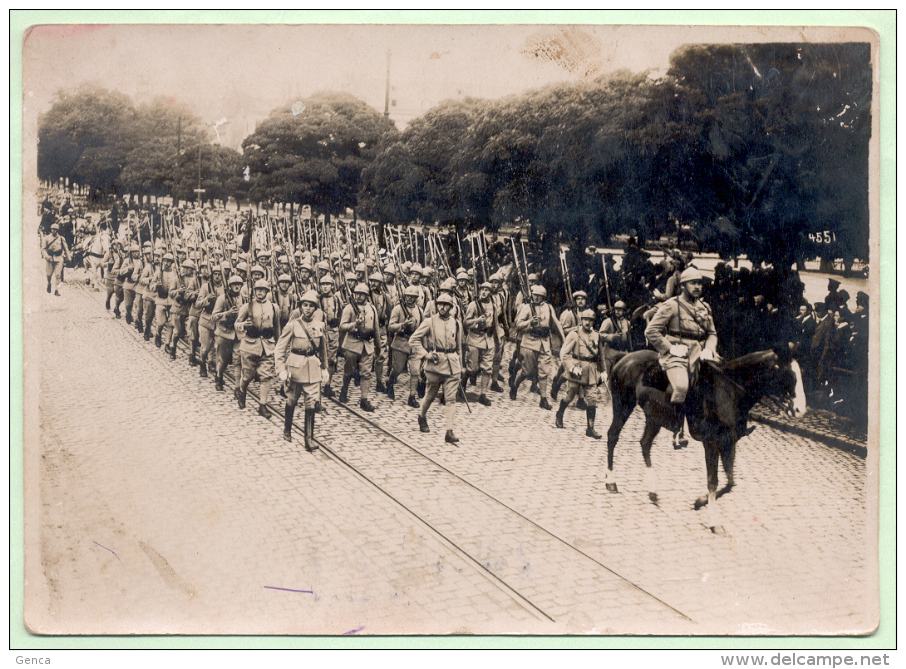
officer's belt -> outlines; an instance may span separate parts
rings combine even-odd
[[[683,339],[688,339],[698,341],[705,341],[708,337],[708,333],[703,333],[699,334],[688,332],[683,332],[672,330],[667,330],[667,335],[677,337]]]
[[[307,356],[311,356],[315,355],[315,350],[312,348],[305,350],[295,349],[291,349],[291,353],[296,355]]]
[[[364,341],[369,341],[374,338],[374,331],[370,331],[366,333],[350,330],[347,334],[357,339]]]
[[[441,348],[437,348],[432,351],[433,352],[450,354],[451,353],[456,353],[460,350],[456,348],[445,349]]]
[[[531,328],[528,330],[528,334],[540,338],[545,338],[551,335],[551,329],[548,327],[540,327],[538,328]]]
[[[588,362],[593,362],[598,360],[597,356],[589,356],[591,357],[583,356],[578,356],[578,355],[574,357],[578,360]]]

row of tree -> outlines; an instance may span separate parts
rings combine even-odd
[[[635,234],[645,240],[686,229],[702,248],[783,264],[814,257],[868,258],[868,153],[872,74],[868,44],[784,44],[687,46],[675,52],[666,76],[621,72],[588,83],[557,85],[498,100],[446,100],[399,132],[390,120],[350,94],[324,92],[274,110],[243,143],[241,154],[206,141],[207,129],[185,109],[166,100],[135,107],[126,96],[94,88],[61,95],[39,124],[39,177],[49,180],[63,176],[105,192],[124,191],[192,199],[200,182],[207,198],[310,204],[317,213],[336,214],[351,206],[360,216],[385,223],[449,223],[468,228],[530,223],[533,235],[548,242],[607,243],[614,234]]]

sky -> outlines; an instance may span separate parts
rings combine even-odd
[[[672,51],[690,34],[686,28],[665,33],[663,28],[615,26],[453,25],[48,25],[35,27],[26,37],[23,52],[25,103],[32,116],[48,111],[58,90],[72,90],[85,83],[94,83],[126,93],[138,102],[164,95],[189,104],[209,124],[226,117],[231,122],[217,127],[227,144],[251,132],[254,123],[276,107],[320,90],[342,90],[357,96],[380,111],[384,111],[389,53],[391,117],[400,128],[446,98],[467,96],[496,98],[556,82],[588,80],[619,69],[665,71]]]

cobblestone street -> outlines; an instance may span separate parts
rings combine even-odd
[[[104,309],[103,295],[77,283],[75,271],[57,297],[43,294],[25,320],[26,374],[40,395],[26,419],[26,621],[33,631],[48,633],[402,634],[406,633],[835,634],[869,632],[877,623],[876,541],[865,458],[763,424],[738,444],[735,489],[717,502],[726,537],[711,533],[691,502],[705,491],[704,449],[694,440],[686,450],[672,451],[669,434],[659,434],[653,450],[659,504],[650,501],[638,442],[644,421],[638,411],[624,428],[616,456],[617,494],[605,490],[606,442],[584,437],[584,413],[570,408],[562,431],[524,383],[517,400],[492,392],[493,407],[458,405],[457,447],[443,443],[443,407],[431,408],[431,435],[418,432],[415,410],[404,405],[404,377],[395,403],[377,394],[375,419],[394,439],[329,401],[318,419],[317,436],[354,470],[321,452],[307,454],[299,442],[283,442],[280,425],[257,416],[255,400],[240,412],[230,391],[220,392],[181,356],[174,361]],[[598,431],[610,425],[610,407],[598,409]],[[349,406],[357,406],[358,390],[352,389]]]

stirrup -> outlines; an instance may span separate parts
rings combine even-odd
[[[674,450],[679,450],[688,446],[689,441],[685,436],[683,430],[681,429],[674,433],[673,440],[673,446]]]

